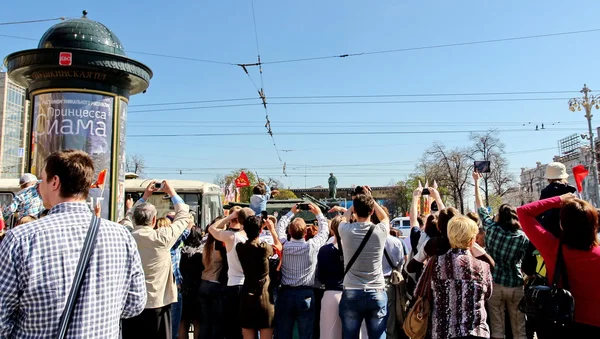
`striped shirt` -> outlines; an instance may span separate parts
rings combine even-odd
[[[56,338],[59,320],[69,293],[92,216],[87,203],[70,202],[55,205],[45,218],[22,225],[9,231],[0,246],[0,322],[0,338]],[[121,225],[102,219],[95,244],[67,334],[67,338],[121,338],[120,319],[134,317],[143,311],[147,299],[144,275],[137,246],[131,234]]]
[[[315,277],[318,251],[326,243],[329,233],[329,229],[327,219],[321,214],[317,215],[317,219],[319,226],[319,231],[315,237],[307,241],[303,239],[300,240],[292,239],[288,241],[286,235],[286,230],[294,216],[294,212],[290,212],[281,218],[277,225],[277,233],[283,245],[282,258],[283,261],[281,271],[282,277],[281,281],[283,285],[296,287],[301,286],[313,286]]]

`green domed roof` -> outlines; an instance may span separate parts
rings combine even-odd
[[[65,20],[49,28],[39,41],[38,48],[73,48],[89,50],[125,56],[125,51],[119,39],[114,33],[101,23],[91,20],[86,17],[87,12],[84,11],[84,15],[82,18]]]

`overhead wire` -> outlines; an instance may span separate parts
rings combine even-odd
[[[285,99],[336,99],[359,98],[370,98],[415,97],[430,97],[453,96],[483,96],[506,95],[522,95],[545,94],[555,94],[580,93],[577,91],[570,90],[568,91],[533,91],[511,92],[484,92],[462,93],[426,93],[404,94],[382,94],[360,95],[323,95],[301,96],[277,96],[270,97],[268,98],[276,100]],[[141,104],[136,104],[128,107],[166,106],[204,103],[238,101],[247,101],[261,99],[254,97],[248,98],[240,98],[218,99],[187,101],[179,101],[159,103]]]
[[[42,19],[34,20],[19,21],[11,22],[0,22],[0,26],[11,25],[25,24],[36,23],[44,22],[62,20],[60,21],[65,20],[65,17],[61,17],[57,18]]]
[[[490,130],[439,130],[435,131],[429,130],[423,131],[361,131],[339,132],[330,131],[316,132],[286,132],[278,133],[278,135],[295,136],[301,135],[305,136],[312,135],[380,135],[398,135],[407,134],[411,135],[446,134],[477,133],[484,133]],[[250,132],[230,132],[228,133],[201,133],[179,134],[142,134],[128,135],[128,137],[135,138],[143,138],[147,137],[156,138],[183,137],[204,137],[227,136],[256,136],[263,135],[262,133]],[[500,132],[526,132],[531,133],[549,131],[568,131],[575,132],[580,131],[580,129],[566,128],[547,128],[539,131],[520,129],[513,129],[497,130]]]

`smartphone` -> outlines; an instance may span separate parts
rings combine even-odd
[[[265,221],[268,219],[268,212],[266,211],[262,211],[261,214],[261,218],[264,222]]]
[[[158,189],[162,189],[163,187],[163,183],[161,182],[156,182],[155,184],[155,188]]]
[[[474,168],[476,172],[481,173],[490,173],[491,171],[490,161],[475,161],[474,164]]]
[[[308,203],[300,203],[302,204],[298,204],[298,208],[301,210],[307,211],[310,210],[310,207]]]
[[[428,188],[423,188],[422,192],[422,196],[426,196],[430,195],[430,192]]]

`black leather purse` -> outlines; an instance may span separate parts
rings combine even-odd
[[[569,290],[569,285],[565,267],[562,249],[562,243],[560,243],[558,250],[556,264],[552,286],[533,286],[526,291],[525,295],[521,300],[518,306],[519,310],[527,315],[536,317],[538,319],[562,326],[570,324],[573,320],[575,301]],[[557,286],[562,277],[562,289]]]

